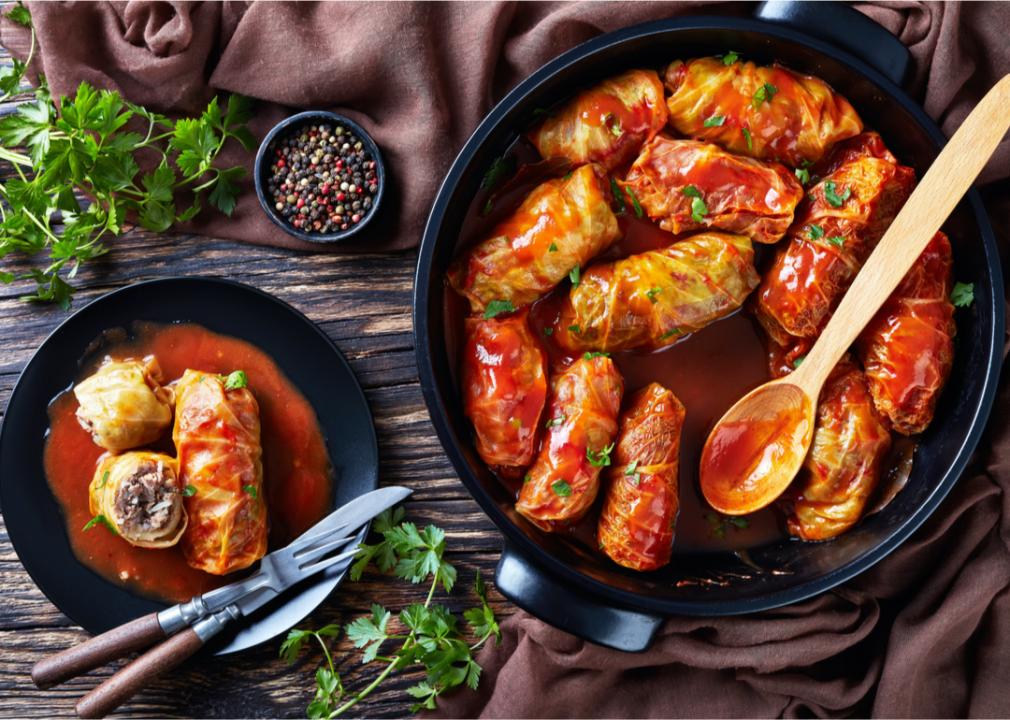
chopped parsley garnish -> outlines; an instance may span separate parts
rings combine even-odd
[[[573,492],[571,487],[565,480],[558,480],[551,484],[551,488],[556,495],[560,497],[567,497],[571,496]]]
[[[589,360],[600,357],[610,357],[610,353],[605,351],[594,351],[588,352],[588,351],[583,355],[584,359]]]
[[[808,184],[810,180],[810,174],[808,169],[804,168],[796,168],[794,172],[797,179],[802,185]]]
[[[836,184],[832,181],[824,181],[824,197],[830,205],[837,208],[842,206],[847,199],[851,196],[851,188],[845,188],[841,193],[837,192]]]
[[[674,328],[662,334],[659,339],[662,341],[671,337],[682,334],[683,331],[679,328]]]
[[[97,514],[83,526],[82,531],[88,531],[94,527],[101,525],[105,527],[114,535],[118,535],[116,528],[106,516],[102,514]]]
[[[616,117],[613,113],[608,113],[605,117],[605,123],[612,135],[620,138],[623,132],[620,119]]]
[[[510,426],[514,429],[521,429],[522,425],[521,419],[516,417],[510,417],[509,422]]]
[[[586,452],[587,459],[592,466],[600,468],[608,466],[611,464],[610,454],[614,448],[614,442],[596,452],[587,447]]]
[[[625,187],[624,191],[627,197],[631,200],[634,211],[637,218],[642,218],[644,214],[643,210],[635,193],[630,187]]]
[[[749,527],[749,521],[744,517],[722,515],[710,512],[705,514],[705,518],[709,526],[712,535],[718,538],[725,538],[727,529],[731,527],[737,530],[741,530]]]
[[[578,324],[574,324],[567,327],[568,331],[573,333],[576,334],[581,334],[581,328]]]
[[[818,225],[809,225],[808,230],[809,236],[811,240],[817,240],[823,237],[825,233],[822,227]]]
[[[827,238],[827,242],[832,244],[840,248],[844,246],[845,240],[843,236],[836,235]]]
[[[625,208],[624,195],[615,179],[611,177],[610,180],[610,185],[613,198],[619,205],[619,212],[624,212]]]
[[[508,157],[499,157],[494,160],[482,179],[481,188],[485,190],[491,190],[498,186],[506,177],[512,173],[515,165],[514,157],[510,156]]]
[[[555,330],[551,327],[544,327],[543,330],[543,334],[546,336],[551,336]]]
[[[483,319],[491,319],[503,313],[510,313],[515,311],[515,308],[513,304],[510,300],[491,300],[488,304],[483,315]]]
[[[185,497],[191,497],[197,494],[197,489],[195,486],[187,484],[182,491],[182,495]]]
[[[741,129],[747,145],[748,150],[751,151],[753,150],[753,142],[751,134],[748,128],[745,127]]]
[[[705,120],[703,124],[704,127],[721,127],[724,123],[726,119],[724,115],[712,115]]]
[[[955,307],[969,307],[974,301],[974,283],[969,283],[957,282],[953,287],[950,298],[952,303]]]
[[[636,487],[640,481],[640,473],[636,472],[640,461],[635,460],[626,467],[624,474]]]
[[[242,389],[248,387],[248,379],[246,373],[241,370],[236,370],[229,374],[224,380],[224,386],[225,390],[229,390]]]
[[[545,427],[549,429],[549,428],[553,427],[558,426],[565,422],[567,416],[561,415],[560,416],[550,419],[545,423]]]
[[[577,266],[573,267],[568,276],[574,288],[579,285],[581,276],[580,267],[576,265]]]
[[[692,220],[697,223],[704,223],[704,218],[708,214],[708,209],[702,197],[702,193],[693,185],[687,185],[681,192],[686,196],[692,198],[691,206]]]
[[[526,473],[523,479],[523,483],[525,484],[530,482],[532,478],[530,473]]]
[[[106,470],[103,474],[100,483],[96,484],[95,489],[101,489],[105,487],[107,483],[110,476],[110,471]]]
[[[774,85],[770,83],[765,83],[756,90],[752,98],[752,104],[755,110],[759,110],[761,105],[765,102],[770,103],[775,94],[778,92],[778,88]]]
[[[255,500],[258,496],[258,492],[256,486],[251,484],[247,484],[242,486],[242,490],[249,495]]]
[[[795,358],[792,362],[793,369],[799,368],[805,359],[806,355]]]
[[[572,177],[573,172],[574,171],[570,170],[562,177],[563,181],[567,181],[568,180]]]
[[[547,251],[551,253],[558,252],[558,247],[556,243],[552,242],[549,247]]]
[[[723,64],[726,66],[732,65],[734,63],[738,60],[739,56],[735,51],[730,51],[722,55],[717,55],[716,57],[722,60]]]
[[[655,286],[646,291],[646,295],[652,304],[656,304],[657,300],[656,296],[662,291],[662,287]]]

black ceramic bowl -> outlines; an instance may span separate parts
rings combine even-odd
[[[271,221],[287,233],[304,241],[323,244],[336,243],[354,237],[370,224],[379,211],[385,191],[387,177],[381,152],[371,136],[358,124],[345,116],[326,111],[305,111],[288,117],[277,124],[269,131],[259,146],[254,165],[254,179],[256,194],[263,210]],[[361,141],[376,163],[377,191],[372,200],[372,206],[358,223],[342,231],[331,233],[306,232],[285,221],[277,212],[268,195],[267,185],[271,159],[268,155],[268,150],[274,141],[307,126],[321,123],[346,126]]]
[[[865,518],[852,531],[829,543],[810,543],[782,540],[749,550],[749,562],[731,553],[679,553],[666,570],[644,574],[626,571],[599,554],[590,553],[535,529],[513,511],[514,498],[490,473],[475,452],[458,391],[450,372],[444,313],[446,267],[455,254],[462,222],[487,169],[533,122],[537,108],[545,108],[598,81],[632,67],[659,67],[674,59],[716,54],[732,49],[758,62],[777,62],[823,78],[852,102],[869,128],[880,131],[892,152],[922,175],[946,139],[932,121],[899,87],[908,55],[895,39],[852,9],[830,3],[815,3],[816,33],[837,33],[838,43],[828,43],[795,29],[755,18],[685,17],[645,24],[595,38],[548,63],[507,95],[487,116],[460,153],[439,191],[422,240],[415,283],[415,344],[421,382],[434,426],[460,478],[504,535],[505,543],[496,574],[498,588],[518,605],[560,627],[602,644],[629,650],[645,648],[665,615],[723,615],[758,611],[802,600],[838,585],[873,565],[909,537],[941,503],[964,469],[980,437],[991,408],[998,378],[1004,323],[1002,278],[994,238],[978,194],[972,190],[945,226],[953,242],[956,279],[974,283],[976,303],[959,312],[955,363],[931,427],[921,438],[908,484],[883,511]],[[870,50],[866,61],[839,48],[839,44]]]

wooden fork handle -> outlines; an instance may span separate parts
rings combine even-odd
[[[195,653],[203,646],[204,642],[193,628],[187,628],[153,648],[106,680],[79,700],[75,708],[79,718],[102,718],[112,712],[139,691],[148,685],[158,676],[175,668]]]
[[[157,613],[151,613],[94,637],[80,644],[41,660],[33,666],[30,677],[39,689],[47,689],[136,651],[146,648],[163,639],[165,634],[158,620]]]

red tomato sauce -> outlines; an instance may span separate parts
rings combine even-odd
[[[319,520],[332,505],[332,469],[324,438],[312,406],[267,354],[245,341],[212,332],[196,324],[161,325],[142,322],[129,339],[122,331],[109,335],[99,354],[89,360],[79,380],[91,373],[106,354],[119,359],[156,355],[166,383],[178,379],[187,368],[224,374],[240,369],[247,373],[249,386],[259,404],[262,429],[264,480],[270,524],[270,549],[281,547]],[[91,518],[87,490],[103,448],[96,446],[74,416],[78,403],[70,389],[57,396],[49,407],[50,425],[44,456],[46,478],[65,516],[70,543],[78,559],[101,576],[155,599],[178,602],[235,580],[235,576],[216,576],[188,567],[178,546],[160,550],[133,547],[100,526],[81,531]],[[174,456],[170,430],[151,448]]]

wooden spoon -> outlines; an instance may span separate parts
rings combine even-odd
[[[1006,75],[985,95],[944,147],[861,269],[825,328],[799,368],[787,376],[757,387],[732,406],[714,427],[704,447],[701,459],[700,482],[704,496],[714,509],[729,515],[749,514],[771,503],[787,488],[799,470],[810,446],[815,422],[816,400],[828,375],[895,288],[983,169],[1010,125],[1010,75]]]

